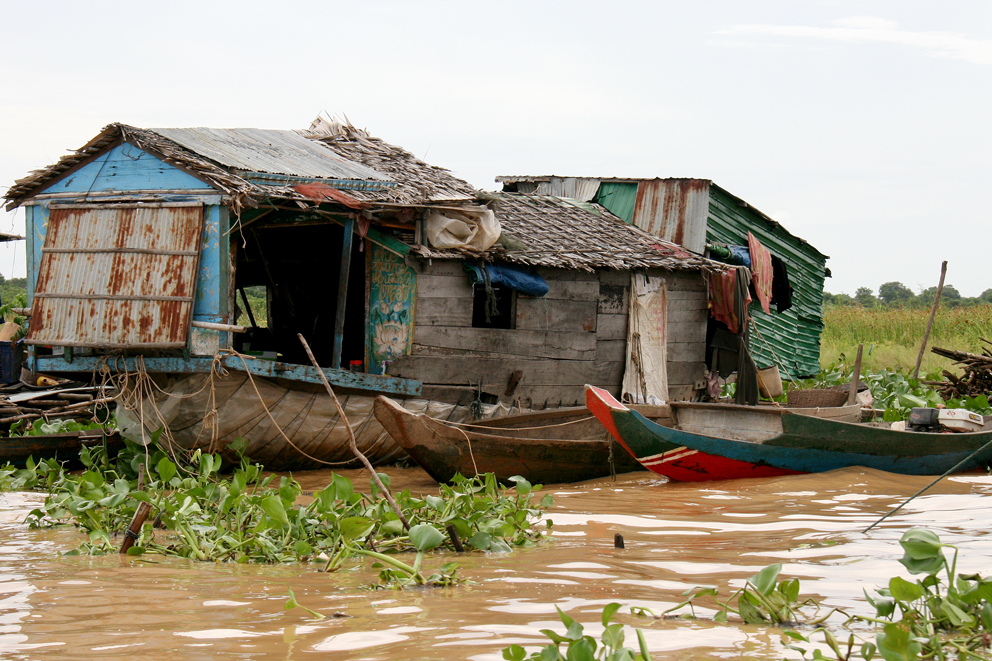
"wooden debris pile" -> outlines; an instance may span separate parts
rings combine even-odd
[[[0,399],[0,424],[9,424],[24,420],[31,421],[40,419],[47,422],[57,419],[73,418],[88,419],[93,417],[98,406],[107,407],[113,401],[112,397],[100,397],[97,387],[66,389],[72,391],[63,391],[57,390],[20,392]]]
[[[953,398],[971,397],[992,394],[992,342],[982,339],[987,346],[982,349],[982,354],[977,354],[937,347],[931,349],[932,353],[954,360],[956,364],[961,365],[964,372],[964,376],[958,376],[947,370],[941,370],[945,380],[941,381],[923,381],[924,384],[932,386],[945,400]]]

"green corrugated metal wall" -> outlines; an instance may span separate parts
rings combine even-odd
[[[603,182],[600,186],[594,201],[606,208],[612,213],[627,223],[632,223],[633,214],[637,196],[638,184],[632,183]]]
[[[756,302],[750,308],[759,333],[752,332],[750,344],[754,358],[760,368],[776,364],[787,373],[782,376],[801,377],[815,374],[820,371],[819,358],[820,337],[823,329],[822,302],[826,257],[810,245],[793,236],[749,207],[741,205],[740,200],[711,183],[707,236],[707,241],[747,246],[747,231],[752,232],[762,245],[786,262],[790,283],[794,290],[792,308],[779,314],[773,304],[771,315],[765,314]]]

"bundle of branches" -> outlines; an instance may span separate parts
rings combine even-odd
[[[0,399],[0,424],[8,424],[23,420],[31,421],[40,419],[45,422],[57,418],[69,418],[88,419],[93,418],[98,407],[108,407],[113,400],[112,397],[99,397],[94,387],[91,392],[60,392],[32,399],[13,401],[6,399]]]
[[[956,365],[961,365],[964,372],[964,376],[958,376],[947,370],[941,370],[945,380],[941,381],[924,381],[923,383],[934,387],[945,400],[953,398],[972,397],[980,395],[989,395],[992,391],[992,353],[990,349],[992,342],[983,338],[982,342],[989,346],[983,347],[982,354],[977,354],[937,347],[933,347],[931,351],[936,354],[954,360]]]

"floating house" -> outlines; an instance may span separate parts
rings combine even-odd
[[[625,221],[649,233],[677,244],[696,254],[707,254],[707,247],[717,244],[748,246],[748,232],[786,264],[792,291],[792,307],[784,311],[767,314],[755,302],[750,309],[757,331],[750,338],[750,351],[759,366],[778,365],[785,375],[795,378],[819,374],[819,344],[823,328],[822,299],[825,277],[831,275],[825,261],[829,258],[806,241],[790,233],[778,222],[709,180],[677,178],[637,179],[543,176],[497,176],[505,191],[560,196],[600,204]]]
[[[239,436],[252,439],[247,453],[270,467],[308,467],[349,462],[341,424],[298,337],[305,337],[325,378],[341,393],[372,460],[387,461],[399,452],[371,416],[371,397],[385,392],[417,410],[456,417],[455,409],[561,407],[581,402],[585,382],[660,397],[690,398],[700,387],[704,369],[706,298],[705,273],[723,267],[622,220],[605,205],[526,193],[482,194],[460,179],[350,125],[320,119],[307,130],[175,128],[149,130],[114,123],[77,151],[15,183],[5,195],[8,210],[22,205],[26,213],[29,302],[28,369],[79,376],[129,374],[126,408],[118,413],[143,434],[162,426],[183,446],[222,449]],[[245,289],[264,289],[267,323],[255,323]]]

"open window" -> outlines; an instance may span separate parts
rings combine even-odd
[[[482,283],[476,283],[474,287],[474,294],[472,318],[472,326],[476,328],[511,329],[515,327],[516,309],[516,292],[505,285],[494,284],[488,287]]]

